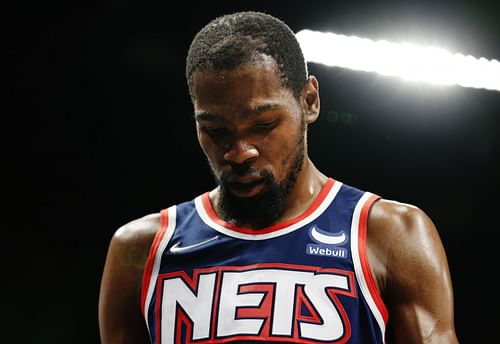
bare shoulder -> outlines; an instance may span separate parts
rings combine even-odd
[[[374,203],[370,213],[368,222],[369,234],[373,238],[379,238],[383,240],[380,244],[385,243],[390,246],[394,241],[402,243],[406,242],[414,244],[425,245],[424,239],[428,238],[435,240],[438,234],[435,225],[429,216],[421,209],[413,205],[390,200],[382,199]]]
[[[99,321],[100,335],[102,343],[144,343],[148,342],[147,330],[142,316],[140,303],[141,295],[141,283],[145,265],[154,237],[160,226],[160,214],[150,214],[129,222],[117,229],[114,233],[109,246],[101,282],[99,301]]]
[[[120,251],[125,263],[139,267],[143,267],[149,253],[150,248],[154,238],[160,226],[160,213],[152,213],[131,221],[123,225],[116,230],[112,237],[111,244],[116,249]]]
[[[394,279],[404,279],[410,277],[406,274],[413,274],[421,270],[427,270],[432,267],[439,268],[446,259],[438,231],[430,217],[421,209],[413,205],[385,199],[380,199],[374,203],[369,215],[367,234],[367,250],[374,274],[381,289],[385,290],[388,282],[394,282]]]
[[[454,327],[453,292],[446,254],[437,229],[431,219],[424,211],[413,205],[389,200],[380,199],[373,204],[369,214],[366,245],[369,263],[383,298],[391,313],[391,320],[388,329],[388,337],[399,343],[457,343]]]
[[[154,237],[154,236],[159,228],[160,222],[160,213],[152,213],[131,221],[125,224],[118,228],[114,234],[114,238],[121,241],[126,242],[130,242],[134,243],[143,240],[148,237]]]

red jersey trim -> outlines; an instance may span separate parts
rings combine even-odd
[[[388,318],[388,311],[378,289],[368,261],[368,258],[366,250],[366,236],[369,211],[376,200],[380,199],[380,196],[376,195],[372,195],[363,206],[360,214],[358,239],[360,262],[362,269],[370,294],[381,314],[386,325],[387,324]]]
[[[290,220],[261,229],[258,230],[258,235],[271,233],[292,225],[310,216],[321,204],[329,193],[336,181],[329,177],[325,184],[316,198],[305,212]],[[227,229],[240,233],[253,235],[257,233],[255,229],[240,227],[227,222],[218,217],[211,203],[208,191],[202,195],[202,205],[211,221]]]
[[[145,307],[146,299],[151,279],[152,272],[154,265],[155,258],[160,244],[166,232],[168,225],[168,209],[163,209],[160,213],[160,225],[159,229],[155,235],[152,243],[148,257],[146,262],[142,281],[141,290],[141,309],[146,322],[148,321]]]

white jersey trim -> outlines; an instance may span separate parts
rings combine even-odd
[[[351,226],[351,245],[352,259],[353,261],[355,274],[361,290],[361,292],[368,305],[378,324],[382,338],[382,342],[385,343],[385,322],[381,312],[372,296],[371,292],[370,292],[366,278],[361,265],[361,259],[359,238],[360,218],[361,213],[366,203],[373,194],[369,192],[365,192],[358,202],[353,213],[353,216]]]
[[[317,218],[324,212],[334,199],[338,193],[342,185],[340,181],[335,181],[331,189],[325,198],[317,208],[309,215],[303,219],[290,225],[275,231],[262,234],[259,234],[257,230],[255,234],[250,234],[238,232],[225,227],[213,221],[208,214],[202,202],[202,195],[195,198],[195,205],[198,213],[203,222],[215,230],[230,237],[247,240],[265,240],[287,234],[313,221]]]
[[[148,289],[144,306],[144,310],[148,332],[150,334],[149,322],[148,317],[150,304],[154,291],[156,287],[156,283],[159,273],[160,269],[161,259],[166,248],[171,239],[175,229],[176,225],[176,206],[171,206],[167,210],[168,221],[164,236],[163,236],[154,257],[154,263],[148,285]]]

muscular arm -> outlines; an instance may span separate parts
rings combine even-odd
[[[101,341],[103,344],[128,343],[140,344],[150,342],[145,321],[141,314],[140,299],[141,285],[144,267],[154,235],[159,227],[159,217],[155,214],[133,221],[118,229],[112,237],[109,247],[102,277],[99,301],[99,325]]]
[[[389,319],[387,337],[388,343],[424,343],[428,344],[435,343],[443,344],[458,343],[454,327],[453,292],[446,254],[436,228],[429,217],[421,210],[413,206],[384,200],[375,203],[370,213],[367,236],[367,246],[370,263],[385,302],[389,311]]]

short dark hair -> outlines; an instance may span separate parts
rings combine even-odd
[[[214,19],[205,26],[195,35],[188,52],[186,63],[186,76],[190,94],[193,98],[192,81],[192,74],[197,70],[209,69],[216,70],[228,70],[245,63],[252,62],[258,55],[263,54],[270,56],[275,60],[281,73],[283,85],[291,89],[296,98],[300,95],[308,75],[307,66],[303,53],[293,31],[281,20],[268,14],[254,11],[244,11],[224,15]]]

